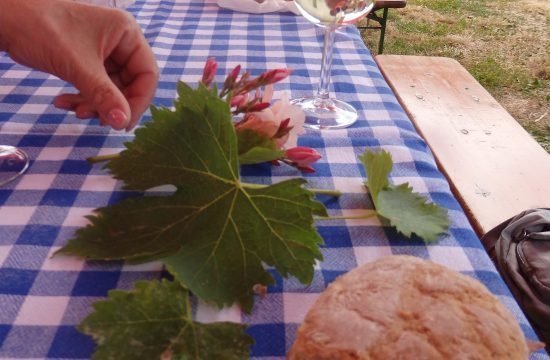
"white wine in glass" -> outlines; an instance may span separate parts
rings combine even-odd
[[[318,89],[315,96],[293,99],[292,103],[302,108],[306,115],[305,127],[320,129],[336,129],[348,127],[356,121],[358,116],[357,111],[350,105],[342,101],[329,97],[329,91],[333,49],[336,29],[347,24],[353,23],[365,16],[371,11],[374,5],[374,0],[293,0],[301,13],[306,19],[314,24],[324,28],[325,35],[322,58],[320,79]]]

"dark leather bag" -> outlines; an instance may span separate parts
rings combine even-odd
[[[543,341],[550,344],[550,209],[532,209],[523,212],[501,224],[483,236],[482,241],[489,254],[495,263],[499,271],[525,313]]]

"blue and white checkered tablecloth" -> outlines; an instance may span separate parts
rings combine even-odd
[[[94,344],[90,338],[78,332],[75,327],[91,310],[92,303],[105,297],[110,288],[131,289],[135,280],[160,278],[162,269],[158,262],[134,267],[123,263],[84,262],[76,258],[50,256],[73,236],[75,230],[86,224],[84,216],[96,209],[136,194],[121,190],[121,185],[99,166],[92,166],[84,160],[89,156],[117,152],[133,134],[119,133],[99,126],[97,120],[83,121],[52,106],[53,97],[63,91],[72,90],[69,85],[53,77],[15,64],[4,54],[0,59],[0,143],[19,146],[29,154],[33,162],[24,176],[0,189],[0,359],[86,359],[94,352]],[[317,266],[312,284],[306,287],[293,279],[284,280],[276,274],[277,284],[269,288],[266,297],[258,300],[252,314],[246,315],[234,307],[217,312],[203,304],[197,304],[195,316],[200,321],[228,320],[245,322],[255,340],[251,355],[258,359],[282,359],[293,343],[297,329],[309,307],[334,278],[359,265],[389,254],[410,254],[437,262],[480,280],[515,314],[528,339],[535,340],[534,333],[483,249],[424,142],[417,133],[383,78],[355,28],[350,27],[337,33],[333,72],[333,92],[359,109],[360,120],[353,127],[343,130],[308,133],[300,138],[300,144],[314,148],[324,156],[315,166],[316,172],[306,176],[312,187],[344,190],[342,198],[324,201],[332,214],[352,215],[370,206],[362,185],[364,174],[357,157],[366,148],[384,148],[393,155],[395,166],[392,176],[393,183],[409,182],[414,188],[449,210],[453,227],[436,244],[427,246],[421,242],[406,240],[391,229],[382,227],[376,219],[318,223],[318,229],[325,241],[323,250],[324,261]],[[207,56],[215,56],[220,66],[218,82],[235,66],[240,64],[255,76],[268,69],[290,67],[295,71],[288,79],[276,86],[275,99],[288,90],[292,97],[310,94],[315,90],[320,69],[322,32],[302,18],[289,14],[252,15],[219,9],[213,1],[139,0],[130,9],[142,27],[156,54],[162,74],[154,104],[170,106],[175,94],[176,82],[181,79],[190,83],[197,83]],[[267,183],[303,175],[289,167],[252,166],[242,170],[247,181]],[[545,352],[538,351],[532,359],[548,358]]]

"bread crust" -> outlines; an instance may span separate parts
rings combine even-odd
[[[296,341],[288,355],[289,360],[341,360],[438,359],[527,359],[529,352],[524,336],[513,315],[477,280],[432,262],[409,256],[388,256],[355,269],[337,279],[322,293],[308,313],[298,332]]]

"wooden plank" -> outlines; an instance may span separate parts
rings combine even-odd
[[[373,12],[379,9],[388,8],[404,8],[406,5],[406,0],[376,0],[373,8]]]
[[[503,221],[529,208],[550,207],[550,156],[484,88],[456,61],[451,58],[390,55],[380,55],[375,58],[382,72],[418,130],[433,151],[440,168],[449,180],[453,191],[461,203],[473,226],[480,236]]]

